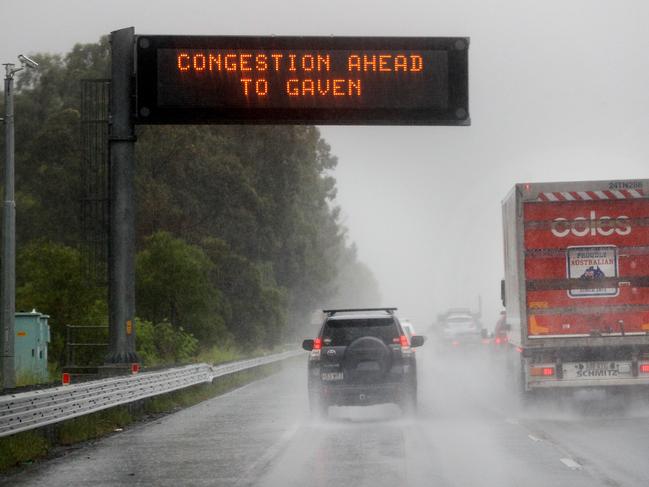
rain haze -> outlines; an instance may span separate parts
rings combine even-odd
[[[222,3],[198,1],[113,2],[69,1],[3,2],[2,62],[14,62],[18,53],[66,53],[76,43],[96,42],[99,37],[119,28],[134,26],[137,34],[256,35],[470,36],[470,127],[322,127],[322,133],[340,162],[335,172],[339,203],[351,240],[358,244],[360,259],[369,266],[378,281],[384,305],[399,306],[401,314],[426,327],[447,307],[478,307],[478,296],[482,297],[485,324],[491,329],[500,309],[499,282],[503,276],[500,202],[516,182],[530,182],[636,178],[646,176],[646,155],[648,151],[649,66],[643,61],[649,42],[645,32],[649,6],[642,1],[559,1],[357,2],[331,1],[313,5],[299,1]]]
[[[309,414],[306,362],[228,394],[96,443],[85,461],[80,453],[53,460],[51,471],[44,468],[15,478],[16,485],[31,485],[49,478],[54,484],[110,482],[113,465],[125,462],[125,471],[115,477],[117,485],[129,484],[129,476],[148,475],[142,485],[187,480],[187,485],[311,485],[602,486],[648,486],[649,473],[643,453],[649,446],[647,381],[639,394],[608,394],[602,382],[574,398],[528,404],[525,386],[519,399],[520,373],[512,380],[509,358],[491,349],[502,307],[500,280],[505,278],[501,203],[516,183],[647,179],[649,112],[649,3],[645,1],[582,0],[414,1],[385,2],[333,0],[315,3],[294,0],[230,2],[184,1],[4,0],[1,5],[0,63],[15,63],[19,54],[68,53],[76,43],[93,43],[116,29],[133,26],[136,34],[217,35],[469,37],[469,126],[318,126],[338,163],[334,171],[342,224],[379,285],[382,306],[395,306],[429,341],[418,351],[420,411],[415,419],[383,404],[359,408],[332,408],[314,421]],[[517,364],[538,366],[528,375],[562,375],[562,364],[610,363],[615,374],[649,373],[649,342],[573,356],[548,351],[523,359],[522,347],[511,347]],[[451,308],[480,309],[482,326],[489,332],[480,337],[490,350],[470,357],[456,354],[434,331],[440,314]],[[137,451],[181,441],[183,451],[154,459],[139,457]],[[228,446],[218,458],[188,449],[201,438]],[[321,336],[309,346],[334,348],[334,338]],[[213,461],[218,474],[210,478],[204,463]],[[649,333],[649,322],[639,324],[638,338]],[[627,340],[622,323],[619,337],[608,327],[608,336]],[[206,428],[197,422],[201,416],[213,420]],[[261,398],[275,397],[271,405]],[[598,328],[597,339],[607,334]]]

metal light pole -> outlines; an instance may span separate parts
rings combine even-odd
[[[0,317],[1,328],[2,354],[2,383],[4,389],[15,388],[15,361],[14,353],[15,331],[15,210],[15,200],[14,181],[15,177],[14,146],[14,123],[13,82],[15,73],[27,67],[36,68],[39,64],[20,54],[21,67],[17,68],[11,63],[4,64],[6,72],[4,87],[5,111],[5,161],[4,184],[2,255],[2,274],[1,303],[2,313]]]

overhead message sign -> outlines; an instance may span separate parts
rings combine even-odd
[[[468,92],[468,38],[261,37],[197,36],[137,36],[136,123],[264,123],[287,124],[309,123],[320,124],[469,125]]]

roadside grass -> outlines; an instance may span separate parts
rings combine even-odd
[[[98,438],[115,431],[118,428],[122,428],[130,424],[138,418],[129,411],[128,406],[119,406],[91,414],[78,417],[68,421],[63,422],[58,429],[56,439],[56,443],[60,445],[67,446],[77,443]]]
[[[259,357],[275,353],[279,353],[296,347],[291,344],[286,345],[279,345],[272,348],[259,348],[252,350],[243,351],[233,346],[226,346],[218,345],[200,352],[196,357],[194,362],[199,363],[209,363],[215,365],[227,362]]]
[[[19,464],[23,464],[46,455],[50,448],[50,444],[46,438],[39,432],[31,431],[14,435],[10,437],[0,439],[0,472],[5,471]]]
[[[194,405],[232,390],[251,382],[271,375],[281,369],[282,363],[273,363],[218,378],[210,384],[203,384],[147,399],[127,405],[119,406],[52,425],[37,430],[20,433],[0,439],[0,473],[4,473],[16,467],[25,466],[48,455],[57,446],[68,446],[102,437],[119,430],[137,421],[145,421],[152,416],[173,412]]]
[[[22,372],[17,374],[16,381],[16,386],[19,387],[35,384],[40,384],[47,383],[49,378],[49,371],[47,377],[43,378],[41,375],[34,372]]]
[[[214,346],[209,349],[203,350],[199,353],[195,360],[198,363],[210,363],[216,365],[226,362],[238,360],[255,356],[254,354],[246,353],[233,347]]]

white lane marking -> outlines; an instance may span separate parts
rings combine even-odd
[[[582,465],[581,465],[572,459],[570,458],[561,458],[560,461],[566,466],[572,470],[580,470],[582,469]]]
[[[531,440],[535,442],[539,442],[543,440],[542,439],[535,436],[531,434],[528,434],[528,438]]]

